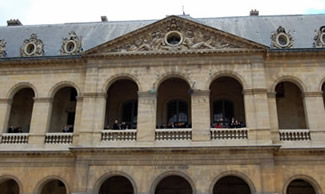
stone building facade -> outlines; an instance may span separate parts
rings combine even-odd
[[[167,194],[171,193],[190,194],[258,193],[269,194],[322,194],[325,190],[325,113],[324,109],[325,69],[325,32],[324,27],[325,15],[259,16],[196,19],[184,16],[169,16],[161,20],[113,22],[107,21],[90,23],[24,26],[20,24],[0,28],[0,192],[6,194],[57,193],[85,194],[112,193]],[[233,127],[232,119],[240,123]]]

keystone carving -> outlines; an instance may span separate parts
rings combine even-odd
[[[29,39],[25,39],[23,44],[20,49],[20,53],[22,57],[39,56],[43,56],[44,52],[44,45],[42,41],[43,40],[38,39],[36,34],[32,34],[30,38]]]
[[[271,38],[272,42],[271,43],[271,47],[276,48],[291,48],[293,45],[293,39],[289,31],[288,34],[285,29],[281,26],[279,26],[277,30],[274,32],[272,32]]]
[[[325,48],[325,26],[322,26],[317,32],[317,33],[314,38],[314,41],[313,46],[316,48]]]
[[[70,35],[62,40],[62,45],[60,51],[61,55],[74,55],[81,54],[82,50],[83,50],[82,47],[81,38],[77,36],[75,32],[73,31],[72,31],[68,34]]]
[[[5,50],[6,44],[5,40],[0,40],[0,58],[3,57],[7,56],[6,55],[6,51]]]

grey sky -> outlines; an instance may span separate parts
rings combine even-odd
[[[184,5],[185,13],[197,18],[208,17],[247,16],[251,9],[258,9],[261,15],[271,15],[304,14],[312,14],[325,13],[325,0],[274,0],[270,1],[254,0],[228,0],[224,1],[212,0],[166,0],[162,1],[148,0],[58,0],[0,0],[0,26],[6,25],[6,21],[10,19],[19,19],[24,25],[81,22],[99,21],[101,15],[106,15],[109,20],[129,20],[152,19],[161,19],[168,15],[177,15],[182,14],[182,7]]]

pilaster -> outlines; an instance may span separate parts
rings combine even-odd
[[[210,139],[210,96],[209,98],[210,91],[208,90],[195,90],[192,95],[191,97],[192,101],[192,140],[195,141],[209,141]]]
[[[0,131],[1,133],[5,133],[7,132],[8,124],[9,117],[12,103],[12,100],[10,99],[0,99],[0,125],[1,129]]]
[[[279,143],[279,130],[278,119],[277,110],[276,97],[276,93],[274,92],[268,92],[267,95],[268,99],[269,117],[271,130],[272,140],[275,143]]]

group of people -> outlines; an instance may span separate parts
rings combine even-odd
[[[22,127],[18,126],[19,127],[10,126],[8,129],[8,133],[23,133],[23,131]]]
[[[191,128],[191,124],[189,124],[186,122],[168,122],[167,126],[163,123],[159,126],[160,127],[156,126],[157,129],[164,129],[168,128],[166,129],[173,128]]]
[[[232,118],[230,122],[229,122],[221,120],[213,123],[211,124],[211,128],[244,128],[246,127],[245,123],[237,120],[233,117]]]
[[[124,121],[120,123],[119,122],[118,120],[115,120],[113,125],[112,127],[109,125],[108,125],[103,129],[106,130],[110,129],[117,130],[123,130],[132,129],[136,129],[137,125],[136,127],[136,123],[135,123],[132,125],[127,124],[125,121]]]
[[[63,133],[72,133],[74,129],[73,125],[65,125],[62,130]]]

